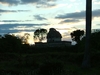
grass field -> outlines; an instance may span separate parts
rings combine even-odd
[[[91,53],[91,68],[89,69],[82,69],[81,66],[84,54],[84,52],[78,52],[71,48],[37,48],[39,49],[35,48],[32,50],[34,51],[22,53],[12,53],[6,52],[8,53],[4,52],[6,53],[0,53],[0,75],[100,75],[100,54],[98,51],[97,53],[95,52]],[[69,51],[72,50],[74,51]]]

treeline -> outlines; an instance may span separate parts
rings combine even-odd
[[[1,35],[0,38],[0,52],[9,52],[16,51],[21,49],[22,43],[21,39],[20,39],[13,35],[7,34],[3,35]]]
[[[85,38],[84,36],[81,40],[79,39],[83,36],[81,35],[80,35],[77,33],[75,32],[79,32],[80,34],[80,32],[78,29],[77,31],[73,31],[71,34],[72,38],[72,40],[77,42],[78,43],[74,46],[70,47],[65,47],[61,48],[63,47],[59,48],[45,48],[47,47],[43,48],[39,48],[35,47],[35,45],[30,46],[29,44],[23,44],[23,40],[20,38],[14,35],[8,34],[0,35],[0,52],[20,52],[24,53],[27,52],[25,53],[30,52],[28,53],[36,52],[40,51],[41,52],[48,50],[48,51],[51,50],[52,51],[53,50],[57,51],[56,50],[58,51],[63,50],[71,52],[71,51],[74,52],[84,52],[85,44]],[[100,44],[100,32],[95,32],[91,34],[91,51],[94,51],[95,52],[100,50],[100,46],[99,48]],[[75,35],[77,34],[80,36]]]
[[[3,34],[5,35],[0,35],[0,53],[10,52],[10,53],[14,52],[18,53],[28,50],[26,49],[30,50],[28,48],[32,47],[28,44],[23,44],[23,39],[20,38],[14,35],[8,34]]]
[[[12,53],[38,53],[38,52],[42,53],[48,51],[55,51],[53,50],[57,51],[61,51],[65,49],[61,47],[62,48],[50,48],[44,47],[46,48],[41,48],[35,47],[35,45],[24,44],[26,43],[23,44],[23,39],[20,38],[14,35],[8,34],[3,34],[5,35],[0,35],[0,53],[9,53],[7,52]]]
[[[84,54],[85,41],[85,37],[84,37],[80,40],[77,41],[79,42],[75,45],[70,47],[41,47],[43,48],[39,47],[31,46],[27,44],[22,44],[22,40],[19,38],[13,35],[5,34],[4,36],[0,36],[0,75],[16,75],[14,74],[21,75],[28,75],[30,73],[31,73],[30,75],[68,75],[66,74],[71,75],[99,75],[100,73],[100,65],[99,67],[100,61],[100,32],[96,32],[91,34],[91,56],[90,54],[91,60],[91,70],[86,70],[80,69],[80,65],[81,66]],[[76,33],[75,31],[74,33]],[[75,41],[74,39],[73,41]]]
[[[91,52],[100,52],[100,31],[92,33],[91,32],[90,43],[90,48]],[[85,40],[86,42],[85,38],[84,36],[80,42],[77,42],[79,43],[75,45],[78,51],[81,52],[79,51],[84,51],[85,45]]]

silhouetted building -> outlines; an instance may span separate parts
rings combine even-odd
[[[61,41],[62,36],[56,29],[52,28],[51,27],[47,35],[47,43],[51,42],[49,43],[53,42],[51,43]]]
[[[40,42],[36,42],[35,45],[37,47],[60,47],[71,46],[71,41],[61,41],[62,35],[59,33],[61,32],[59,32],[55,29],[54,28],[50,28],[50,29],[47,35],[47,42],[45,43]]]

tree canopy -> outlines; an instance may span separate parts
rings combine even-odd
[[[6,51],[4,50],[8,51],[11,51],[20,49],[22,47],[20,47],[22,43],[21,39],[15,36],[15,35],[6,34],[2,36],[0,36],[0,51],[3,51],[1,50]]]
[[[84,30],[76,30],[70,33],[72,40],[77,42],[78,43],[81,39],[81,38],[84,34]]]
[[[45,39],[47,34],[47,30],[42,28],[43,29],[39,29],[35,30],[34,35],[34,39],[38,39],[39,41],[40,42]]]
[[[28,41],[30,34],[29,33],[25,33],[23,37],[21,37],[22,42],[25,44],[29,44]]]

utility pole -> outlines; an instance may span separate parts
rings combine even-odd
[[[86,41],[85,39],[86,43],[85,41],[85,47],[84,56],[82,64],[82,68],[90,68],[90,40],[91,34],[91,30],[92,16],[92,0],[86,0]]]

